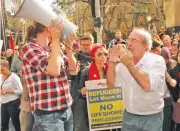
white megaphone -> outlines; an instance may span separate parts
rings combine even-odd
[[[47,27],[50,25],[51,20],[57,21],[61,20],[62,21],[64,25],[63,26],[63,30],[62,34],[61,39],[65,40],[69,36],[77,31],[78,27],[62,16],[58,15],[58,17],[55,12],[53,12],[52,8],[43,1],[41,0],[24,0],[20,8],[16,14],[15,13],[14,17],[20,17],[27,18],[34,21],[38,22]]]

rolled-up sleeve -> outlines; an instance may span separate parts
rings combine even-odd
[[[25,48],[22,49],[22,53],[21,53],[23,60],[24,60],[30,64],[28,65],[30,65],[35,68],[43,72],[46,72],[46,68],[48,64],[48,60],[49,54],[46,53],[48,52],[46,52],[37,45],[35,44],[29,44],[23,47]]]
[[[150,87],[151,85],[150,90],[151,91],[159,89],[157,88],[164,85],[165,83],[165,79],[166,67],[165,62],[163,58],[159,57],[154,63],[152,63],[148,69],[148,71],[146,73],[148,74],[150,81]]]

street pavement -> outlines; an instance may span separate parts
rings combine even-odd
[[[9,126],[9,131],[15,131],[14,127],[11,120],[10,119]]]

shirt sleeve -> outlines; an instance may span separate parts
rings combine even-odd
[[[84,68],[81,73],[80,80],[79,93],[80,91],[80,97],[85,98],[87,97],[81,94],[81,90],[84,86],[85,88],[85,81],[89,80],[88,79],[89,73],[89,67],[88,66]]]
[[[166,68],[165,77],[166,81],[169,76],[170,78],[170,76],[168,72]]]
[[[22,85],[20,78],[16,75],[14,73],[14,81],[13,79],[14,85],[14,91],[15,95],[21,95],[22,93],[23,88]]]
[[[164,85],[165,83],[165,77],[166,67],[165,62],[163,58],[159,57],[159,59],[158,59],[153,63],[151,63],[150,68],[149,67],[148,72],[145,72],[148,74],[150,81],[150,86],[151,84],[150,91],[151,91],[159,89],[157,88]]]
[[[111,49],[114,44],[115,44],[115,40],[113,40],[115,39],[111,40],[109,44],[108,49]]]
[[[35,44],[29,44],[23,47],[25,48],[22,49],[22,53],[21,53],[23,60],[24,60],[29,63],[32,67],[36,68],[36,69],[46,73],[46,68],[48,64],[48,59],[49,55],[47,54],[46,53],[46,52],[37,45]]]

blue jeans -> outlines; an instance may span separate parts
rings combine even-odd
[[[122,126],[122,131],[162,131],[163,119],[163,112],[155,113],[157,114],[145,115],[138,115],[130,113],[126,111],[124,113],[124,118]]]
[[[60,110],[55,112],[51,112],[47,113],[47,111],[43,111],[41,109],[39,114],[36,110],[34,114],[35,123],[39,128],[40,131],[73,131],[73,117],[72,113],[71,108],[66,108],[68,109]]]

